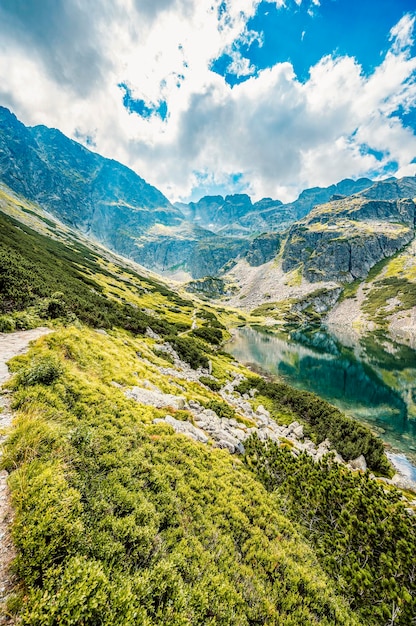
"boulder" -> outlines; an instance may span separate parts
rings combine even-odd
[[[350,460],[348,464],[351,468],[357,470],[366,471],[367,467],[366,459],[365,459],[364,455],[360,455],[360,456],[353,460]]]
[[[294,434],[297,438],[302,439],[304,438],[303,425],[300,425],[293,429],[293,436]]]
[[[183,434],[195,440],[205,444],[207,443],[209,439],[205,432],[199,428],[196,427],[191,423],[187,421],[180,421],[169,415],[167,415],[164,421],[170,425],[174,428],[175,432]]]
[[[259,405],[256,410],[255,412],[256,416],[269,418],[270,417],[270,413],[263,405]]]

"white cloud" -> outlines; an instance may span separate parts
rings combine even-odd
[[[96,0],[94,14],[85,12],[81,0],[65,2],[65,22],[59,26],[60,38],[54,35],[40,43],[40,31],[32,14],[30,23],[13,13],[13,0],[4,0],[0,14],[0,102],[10,107],[25,124],[44,124],[58,128],[70,136],[93,136],[98,152],[127,164],[173,199],[190,196],[193,187],[201,183],[201,174],[212,187],[227,185],[236,173],[243,174],[235,189],[248,186],[255,197],[270,196],[288,200],[306,186],[330,184],[348,176],[375,175],[390,161],[397,161],[400,173],[414,173],[416,167],[410,164],[416,153],[416,138],[393,113],[400,107],[407,111],[416,101],[415,73],[416,59],[409,54],[415,19],[406,14],[391,31],[391,48],[372,75],[365,76],[355,58],[326,56],[311,69],[309,80],[300,84],[290,63],[278,64],[253,76],[249,61],[234,51],[232,70],[248,79],[230,89],[221,76],[209,70],[212,61],[233,48],[233,42],[255,36],[246,28],[249,18],[255,14],[259,0],[213,0],[210,4],[189,0]],[[150,103],[166,100],[169,116],[165,122],[155,115],[145,120],[124,108],[119,83],[127,83],[134,98]],[[381,164],[363,145],[384,154]],[[281,8],[284,2],[270,2]],[[28,0],[27,5],[39,4]]]
[[[410,48],[413,44],[413,32],[415,21],[415,17],[409,14],[405,14],[401,19],[390,31],[390,39],[393,43],[392,48],[392,52],[397,54],[402,51]]]

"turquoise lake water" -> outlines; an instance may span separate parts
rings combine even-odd
[[[227,345],[227,350],[243,363],[252,363],[271,373],[279,375],[284,381],[297,388],[313,392],[335,405],[347,414],[369,425],[390,446],[397,462],[401,463],[403,471],[416,481],[416,352],[399,346],[396,351],[385,351],[375,345],[367,345],[364,349],[356,350],[343,346],[325,331],[303,332],[292,333],[291,339],[280,338],[249,328],[237,329],[234,337]]]

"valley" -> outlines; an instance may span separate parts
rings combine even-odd
[[[173,205],[157,190],[123,165],[98,156],[53,129],[23,126],[8,110],[0,107],[0,334],[8,339],[28,330],[43,329],[28,351],[7,361],[11,377],[1,389],[14,424],[4,431],[2,467],[15,517],[8,526],[14,546],[13,583],[2,603],[1,623],[33,626],[41,624],[147,626],[323,624],[380,626],[393,620],[397,626],[410,626],[416,613],[414,554],[416,547],[415,469],[398,455],[415,460],[415,328],[416,284],[415,261],[416,178],[344,181],[330,187],[307,189],[291,204],[267,198],[254,202],[245,194],[206,197],[195,203]]]

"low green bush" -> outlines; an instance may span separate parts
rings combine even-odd
[[[165,351],[155,348],[154,347],[153,351],[156,356],[166,361],[171,364],[174,364],[174,360],[173,356],[169,353]]]
[[[167,336],[165,341],[169,342],[181,359],[190,365],[194,369],[198,369],[199,367],[208,368],[209,364],[208,358],[197,341],[190,337]]]
[[[6,333],[13,332],[16,330],[16,322],[14,318],[12,316],[8,315],[0,315],[0,332]]]
[[[223,334],[221,328],[215,328],[204,326],[194,329],[191,334],[194,336],[199,338],[211,344],[218,345],[222,342],[223,338]]]
[[[37,357],[30,362],[29,365],[21,369],[17,373],[17,383],[26,386],[41,384],[49,385],[59,378],[63,371],[62,365],[58,358],[54,355],[46,355]]]
[[[226,418],[230,419],[235,418],[235,412],[233,408],[225,402],[220,400],[212,400],[205,404],[206,409],[210,409],[213,411],[221,418]]]
[[[221,388],[221,383],[217,380],[211,377],[207,376],[200,376],[199,381],[203,384],[208,387],[212,390],[216,392],[220,390]]]
[[[272,442],[262,443],[254,436],[245,442],[245,461],[267,488],[276,494],[276,503],[280,503],[285,512],[301,529],[305,537],[313,546],[320,563],[336,582],[339,592],[343,594],[366,626],[377,626],[384,624],[411,625],[416,612],[416,586],[414,556],[416,549],[416,518],[407,514],[399,491],[393,490],[388,492],[367,474],[354,473],[331,462],[316,463],[310,456],[304,453],[296,459],[289,451]],[[391,613],[396,606],[394,621]]]

